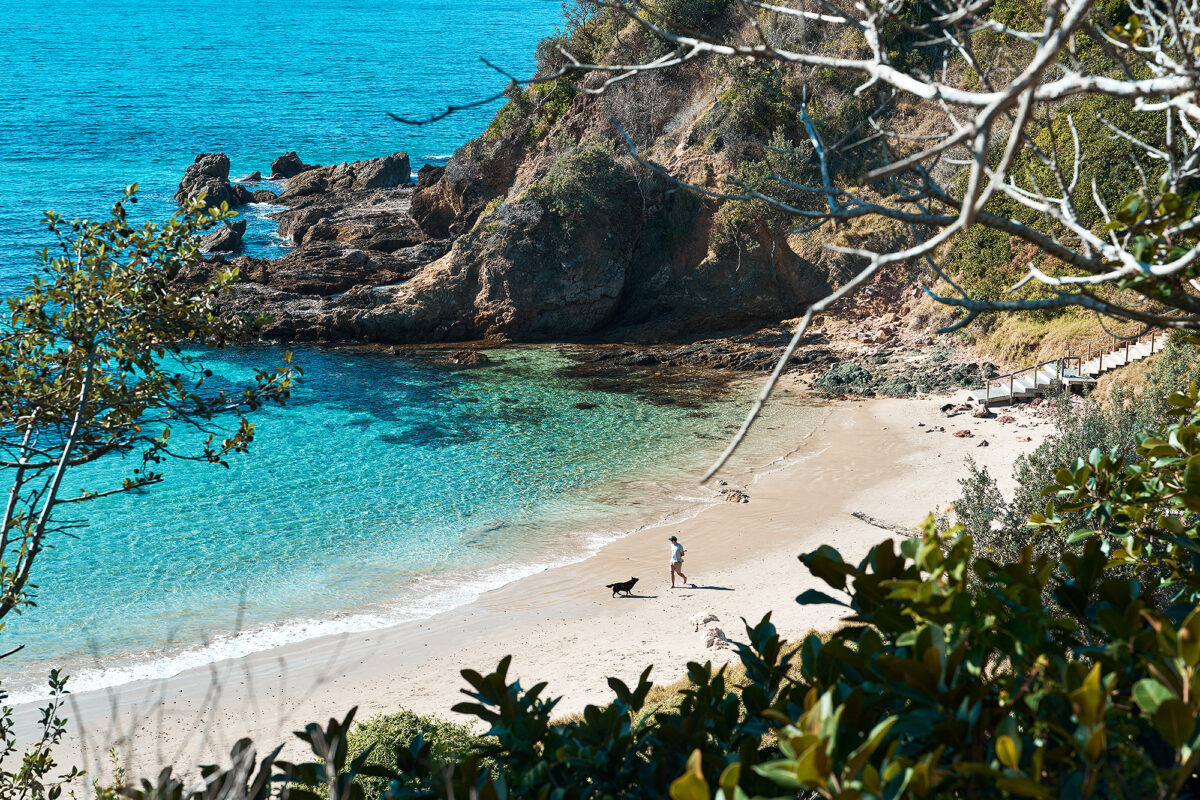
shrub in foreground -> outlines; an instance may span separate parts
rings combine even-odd
[[[826,545],[800,558],[827,590],[810,589],[796,598],[801,604],[833,603],[848,607],[850,625],[825,642],[814,634],[794,648],[781,640],[768,617],[746,629],[747,643],[737,646],[744,676],[692,662],[678,706],[643,714],[651,688],[648,667],[634,687],[611,678],[612,702],[587,707],[581,717],[559,722],[545,683],[526,689],[508,676],[509,658],[490,674],[464,671],[471,700],[454,708],[489,725],[483,747],[442,768],[423,734],[379,764],[370,749],[351,758],[348,743],[352,715],[298,733],[317,757],[308,763],[256,762],[249,742],[238,743],[232,769],[207,769],[208,787],[186,798],[259,798],[276,781],[291,800],[316,800],[318,786],[333,800],[365,799],[366,778],[387,781],[384,798],[652,798],[742,800],[750,797],[899,798],[1183,798],[1200,794],[1200,607],[1200,402],[1194,389],[1169,397],[1174,421],[1142,439],[1134,458],[1097,452],[1058,471],[1052,488],[1062,511],[1032,519],[1045,535],[1076,539],[1077,548],[1052,559],[1026,544],[1014,558],[980,558],[972,537],[958,528],[941,534],[931,518],[920,538],[882,542],[854,565]],[[138,800],[186,796],[169,771],[128,794]],[[1107,534],[1070,529],[1068,519],[1077,514],[1102,520]]]

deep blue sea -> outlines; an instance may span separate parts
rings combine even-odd
[[[384,354],[307,347],[295,353],[306,375],[289,406],[261,414],[251,455],[235,458],[230,469],[169,464],[166,483],[142,496],[109,498],[80,508],[90,524],[43,556],[36,573],[39,605],[9,623],[0,644],[25,643],[26,649],[0,665],[0,678],[17,700],[33,698],[49,667],[65,667],[78,690],[168,675],[183,668],[321,634],[378,627],[464,603],[492,586],[586,554],[605,541],[668,513],[687,514],[711,496],[694,484],[698,470],[716,454],[745,409],[745,390],[697,409],[598,391],[564,372],[572,353],[548,346],[493,351],[493,365],[463,372]],[[406,150],[414,164],[439,163],[488,124],[494,105],[416,129],[395,123],[384,111],[417,116],[502,89],[505,81],[478,60],[483,55],[517,75],[532,71],[534,44],[561,20],[560,0],[312,0],[40,2],[1,0],[0,5],[0,295],[19,291],[33,268],[33,252],[49,242],[38,219],[50,207],[69,217],[104,215],[123,185],[139,181],[144,216],[166,217],[180,174],[198,151],[224,150],[232,160],[234,177],[259,169],[289,149],[311,164],[360,159]],[[214,355],[209,363],[221,378],[236,381],[277,360],[282,350],[263,346]],[[111,486],[129,465],[111,464],[72,477],[74,488]],[[253,251],[268,254],[281,248],[260,213],[250,227]]]

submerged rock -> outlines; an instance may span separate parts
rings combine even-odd
[[[453,361],[459,366],[467,367],[484,365],[490,362],[490,358],[484,353],[478,350],[470,349],[465,349],[457,352],[452,356]]]

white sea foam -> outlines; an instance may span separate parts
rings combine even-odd
[[[678,523],[698,514],[716,503],[711,493],[708,497],[686,497],[692,506],[626,531],[587,531],[574,534],[573,555],[527,563],[504,563],[487,570],[475,581],[462,583],[448,577],[429,576],[415,579],[410,587],[411,594],[390,606],[368,612],[339,614],[327,619],[308,618],[261,626],[181,649],[127,654],[114,657],[110,663],[76,670],[71,673],[70,686],[73,693],[107,690],[138,681],[160,681],[187,671],[322,637],[363,633],[430,617],[473,602],[486,592],[550,569],[579,562],[593,555],[607,544],[629,534],[649,528]],[[43,686],[14,686],[6,702],[15,705],[44,701],[49,695]]]
[[[665,497],[683,506],[661,514],[643,524],[621,530],[573,532],[570,555],[521,563],[502,563],[483,571],[477,580],[464,583],[450,576],[425,576],[412,580],[404,597],[382,607],[362,612],[341,613],[325,619],[306,618],[265,625],[178,649],[167,646],[155,652],[125,653],[91,667],[71,671],[72,693],[106,690],[139,681],[160,681],[187,671],[322,637],[363,633],[426,618],[476,601],[483,594],[544,571],[584,561],[611,542],[640,531],[680,524],[722,503],[715,490],[697,487],[662,487]],[[772,459],[746,475],[750,486],[769,473],[820,455],[821,451],[804,451],[800,448]],[[48,695],[43,685],[10,684],[8,703],[15,705],[44,701]]]
[[[429,162],[438,161],[448,161],[453,155],[426,155],[422,156],[422,160]]]

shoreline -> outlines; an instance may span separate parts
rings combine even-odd
[[[792,601],[799,592],[816,584],[794,557],[820,544],[832,544],[851,560],[890,534],[849,516],[858,510],[907,527],[954,499],[967,454],[1007,481],[1014,457],[1035,447],[1050,425],[1029,420],[1027,430],[963,416],[951,425],[979,431],[994,442],[977,450],[978,438],[956,439],[947,431],[926,436],[925,429],[946,423],[935,399],[877,400],[832,403],[822,424],[789,440],[791,446],[752,475],[749,504],[710,503],[688,518],[642,527],[575,563],[549,568],[482,594],[474,601],[427,618],[361,632],[312,639],[186,671],[172,677],[70,696],[65,714],[72,721],[57,760],[103,775],[109,745],[115,745],[131,778],[152,774],[168,762],[183,770],[200,763],[223,763],[233,742],[248,734],[262,751],[286,742],[285,754],[297,755],[291,730],[359,706],[358,719],[403,708],[446,716],[460,697],[460,668],[491,670],[503,655],[514,655],[511,673],[526,685],[548,678],[564,715],[609,698],[606,677],[629,679],[653,662],[655,682],[670,682],[683,675],[687,660],[730,660],[733,650],[709,650],[687,620],[699,610],[715,611],[727,636],[739,639],[742,617],[754,621],[768,610],[787,639],[837,624],[831,607],[799,607]],[[698,588],[669,590],[666,575],[666,536],[676,531],[690,551],[685,567]],[[611,599],[603,583],[640,576],[634,599]],[[23,741],[35,709],[27,704],[16,709]]]
[[[175,641],[173,635],[163,647],[145,651],[115,652],[100,658],[98,642],[91,660],[66,665],[72,693],[79,696],[124,691],[129,685],[145,686],[172,679],[177,675],[320,640],[348,636],[368,636],[377,631],[425,621],[479,601],[483,595],[550,570],[571,567],[590,558],[614,541],[658,527],[685,523],[724,501],[715,482],[708,486],[681,482],[678,474],[666,479],[660,469],[616,477],[595,485],[586,492],[587,500],[613,506],[608,518],[578,521],[584,527],[553,526],[572,539],[570,548],[549,548],[550,539],[531,549],[527,544],[487,563],[466,582],[454,583],[451,573],[441,571],[420,575],[396,589],[396,596],[322,616],[298,612],[283,619],[253,623],[242,629],[219,633],[190,642]],[[750,439],[725,472],[732,488],[745,489],[766,474],[785,467],[830,412],[830,402],[800,392],[780,395],[759,424],[765,428],[806,431],[799,444],[779,454],[782,436],[766,429]],[[50,661],[42,669],[23,667],[20,683],[5,679],[9,704],[25,709],[45,702],[49,696],[44,683],[45,671],[60,664]],[[758,387],[757,376],[725,376],[728,386]],[[704,458],[685,468],[675,467],[672,471],[690,476],[708,465]],[[710,402],[728,402],[726,388],[710,396]],[[519,345],[516,349],[540,350],[543,345]]]

